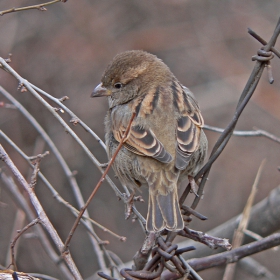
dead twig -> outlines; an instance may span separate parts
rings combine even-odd
[[[135,113],[133,113],[127,128],[113,156],[110,160],[108,165],[106,169],[102,175],[94,190],[93,191],[85,204],[81,209],[79,214],[67,238],[65,242],[65,247],[64,245],[63,252],[64,254],[68,252],[68,247],[75,231],[84,213],[92,199],[103,182],[108,172],[116,157],[124,142],[126,141],[130,131],[131,126],[135,116]]]
[[[186,228],[182,231],[178,233],[178,234],[186,237],[196,241],[202,243],[206,245],[210,248],[213,249],[222,248],[228,250],[228,251],[232,249],[232,245],[230,244],[228,239],[224,238],[220,238],[212,236],[206,233],[204,233],[200,231],[196,231],[185,227]]]
[[[240,222],[238,226],[238,227],[234,233],[234,235],[232,243],[233,248],[238,248],[242,244],[244,237],[244,231],[247,227],[249,222],[250,216],[251,211],[256,193],[257,193],[258,185],[261,173],[263,169],[265,162],[265,160],[263,160],[259,168],[250,194],[246,204],[243,211]],[[225,269],[223,280],[229,280],[233,279],[235,271],[236,265],[236,263],[231,263],[233,264],[228,264]]]
[[[254,128],[255,130],[244,131],[234,130],[232,135],[234,136],[249,137],[254,137],[263,136],[267,138],[280,144],[280,138],[264,130],[259,129],[255,127]],[[204,125],[203,128],[207,130],[216,132],[221,133],[223,133],[224,129],[208,125]]]
[[[196,272],[200,271],[214,267],[224,265],[230,263],[236,262],[243,258],[257,253],[274,247],[280,245],[280,233],[275,233],[259,241],[256,241],[251,243],[232,250],[228,252],[225,252],[206,257],[196,259],[192,259],[187,262]],[[168,270],[162,273],[161,279],[179,279],[182,277],[177,274]]]
[[[30,187],[30,186],[26,181],[22,175],[14,164],[9,157],[2,146],[0,144],[0,159],[4,161],[11,171],[16,178],[19,183],[24,189],[27,192],[40,220],[42,225],[44,226],[61,253],[64,246],[62,241],[58,235],[55,229],[48,218],[37,197],[35,194],[34,189]],[[82,279],[82,278],[69,252],[67,254],[63,254],[63,257],[70,269],[73,275],[77,279]]]
[[[97,141],[106,152],[106,146],[104,143],[96,133],[85,123],[75,114],[66,106],[61,102],[65,102],[63,101],[70,99],[66,96],[65,96],[61,98],[57,98],[51,95],[34,85],[30,83],[30,84],[34,90],[43,95],[54,102],[62,109],[67,113],[68,113],[71,118],[70,122],[74,125],[80,124],[79,125],[84,128],[84,130],[92,135],[94,139],[98,140]]]
[[[125,241],[126,237],[118,235],[102,225],[92,219],[86,215],[84,215],[82,220],[81,221],[81,222],[92,236],[96,239],[99,244],[103,244],[107,242],[105,241],[100,239],[97,235],[88,224],[87,221],[88,221],[95,225],[104,231],[119,239],[121,241]],[[60,203],[61,203],[72,212],[75,216],[76,218],[79,213],[79,211],[68,202],[64,200],[51,184],[43,174],[39,171],[38,174],[39,178],[42,180],[49,190],[54,198]],[[34,166],[30,161],[36,157],[29,157],[10,139],[4,132],[0,130],[0,137],[1,137],[7,141],[28,163],[32,167]]]
[[[18,109],[27,119],[38,132],[46,142],[57,159],[68,179],[76,200],[79,206],[82,207],[85,203],[82,194],[75,177],[69,167],[65,160],[50,137],[49,136],[38,122],[13,96],[2,87],[0,85],[0,93],[6,97],[10,102],[15,105]],[[7,63],[3,58],[0,58],[0,62],[4,70],[11,74],[22,84],[46,107],[54,116],[78,143],[89,157],[98,167],[99,163],[97,160],[89,150],[73,131],[64,121],[48,102],[46,102],[31,86],[28,81],[24,79],[11,67]],[[106,264],[101,251],[98,244],[95,239],[90,236],[90,240],[97,257],[98,262],[101,269],[106,269]],[[122,194],[109,177],[110,176],[106,176],[106,179],[109,184],[114,190],[118,196],[122,198]],[[86,220],[87,227],[94,236],[94,230],[91,224]],[[50,186],[47,181],[48,180],[43,180],[47,186]],[[87,209],[84,216],[89,217]],[[103,172],[102,168],[98,169]],[[135,213],[138,213],[135,208]],[[55,191],[56,195],[58,193]],[[139,213],[140,217],[142,215]]]
[[[14,181],[12,177],[8,177],[4,172],[0,172],[0,177],[6,190],[13,199],[18,207],[23,210],[26,216],[28,222],[30,222],[36,219],[34,212],[30,203],[26,201],[26,199]],[[61,257],[57,253],[49,239],[42,227],[34,227],[34,231],[43,248],[53,263],[57,264],[57,265],[60,270],[63,277],[71,280],[72,276],[68,268],[65,263],[61,261]]]
[[[44,7],[46,6],[54,4],[58,2],[65,2],[68,0],[54,0],[52,1],[40,4],[29,6],[17,8],[13,8],[15,7],[6,10],[0,11],[0,16],[2,16],[9,13],[23,11],[34,9],[36,9],[40,11],[46,11],[48,10]]]
[[[17,235],[11,243],[10,247],[11,249],[11,257],[12,261],[11,265],[13,265],[16,271],[18,270],[17,267],[16,263],[15,258],[14,248],[17,241],[21,235],[25,233],[25,231],[26,231],[33,226],[40,222],[40,220],[41,219],[37,218],[23,228],[22,230],[19,230]]]
[[[41,160],[47,155],[49,155],[49,153],[47,150],[44,154],[40,154],[34,157],[30,158],[31,161],[32,159],[33,171],[31,177],[30,187],[33,188],[34,188],[37,183],[37,177],[40,170],[39,167]]]
[[[259,241],[256,241],[242,246],[238,248],[232,250],[228,252],[221,253],[211,256],[198,259],[190,260],[189,263],[196,271],[201,271],[213,267],[226,264],[228,263],[237,262],[238,260],[250,255],[256,254],[257,253],[274,247],[280,245],[280,233],[275,233]]]

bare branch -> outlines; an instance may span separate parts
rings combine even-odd
[[[43,138],[49,146],[51,150],[56,157],[58,161],[66,175],[72,189],[74,196],[78,203],[79,207],[82,207],[85,203],[82,194],[75,178],[71,170],[54,143],[49,136],[32,115],[14,98],[3,88],[0,85],[0,93],[3,95],[18,108],[18,109],[28,120],[34,127]],[[54,115],[65,125],[68,130],[70,134],[79,139],[79,143],[82,143],[82,148],[85,147],[84,143],[80,140],[72,130],[61,118],[58,114],[53,111],[51,106],[42,98],[38,94],[38,93],[31,88],[33,93]],[[91,243],[96,254],[101,270],[106,268],[105,260],[101,256],[103,255],[95,239],[90,236]],[[2,62],[6,68],[8,65],[7,71],[14,74],[16,79],[23,79],[0,57],[0,64]],[[110,178],[106,176],[107,181],[110,185],[118,194],[122,198],[121,193]],[[86,152],[89,156],[92,160],[94,157],[86,146]],[[90,223],[87,222],[87,226],[91,233],[95,232],[94,231]],[[87,209],[84,216],[89,217]],[[47,186],[51,186],[46,182],[48,181],[43,179]],[[24,80],[27,85],[30,84],[25,80]],[[103,172],[102,167],[99,171]],[[97,160],[97,167],[99,163]],[[56,195],[58,193],[55,191]]]
[[[197,241],[206,245],[210,248],[213,249],[222,248],[227,250],[231,250],[232,249],[232,245],[230,244],[228,239],[215,237],[208,234],[200,231],[196,231],[185,227],[185,229],[181,232],[178,234],[189,238],[193,240]]]
[[[275,233],[259,241],[256,241],[232,250],[233,251],[221,253],[214,255],[198,259],[190,260],[189,263],[196,271],[201,271],[213,267],[226,264],[228,263],[237,262],[238,260],[250,255],[272,248],[276,246],[280,245],[280,233]]]
[[[83,142],[65,122],[49,103],[48,103],[34,90],[32,85],[26,80],[21,77],[13,68],[8,65],[4,59],[0,57],[0,66],[2,63],[2,68],[15,77],[19,82],[19,84],[25,85],[25,86],[35,98],[45,106],[49,111],[59,122],[64,128],[74,139],[81,147],[90,159],[97,167],[102,174],[104,171],[100,163],[99,162],[90,151]],[[75,179],[72,175],[72,173],[68,166],[56,147],[53,142],[38,123],[20,103],[16,100],[5,90],[0,86],[0,92],[14,104],[18,107],[21,112],[26,116],[31,123],[42,136],[48,144],[53,151],[59,162],[68,176],[66,177],[70,180],[72,189],[78,202],[80,207],[84,206],[84,201],[79,188]],[[122,199],[126,203],[125,198],[120,190],[116,186],[113,182],[108,175],[105,178],[118,197]],[[145,219],[143,217],[138,211],[134,205],[132,207],[134,213],[137,217],[141,223],[145,223]],[[70,110],[65,107],[64,104],[60,103],[61,107],[70,114]],[[42,95],[43,94],[50,98],[50,95],[42,91]],[[53,97],[52,101],[58,102],[58,100]],[[84,126],[85,130],[90,129],[86,126]],[[74,114],[70,116],[75,116]]]
[[[54,4],[58,2],[65,2],[68,0],[54,0],[52,1],[40,4],[29,6],[17,8],[11,8],[6,10],[0,11],[0,16],[2,16],[2,15],[14,12],[24,11],[34,9],[36,9],[40,11],[46,11],[48,10],[44,7],[46,6]]]
[[[250,137],[263,136],[274,141],[278,143],[280,143],[280,138],[264,130],[259,129],[255,128],[257,130],[249,131],[244,131],[234,130],[232,135],[235,136]],[[207,125],[204,125],[203,128],[207,130],[216,132],[221,133],[223,133],[224,129]]]
[[[84,225],[86,229],[94,238],[98,243],[95,247],[96,247],[97,255],[98,257],[98,252],[100,251],[99,246],[101,247],[105,255],[108,259],[110,261],[111,258],[104,245],[108,244],[108,241],[101,240],[88,224],[86,221],[88,221],[102,229],[103,231],[108,233],[117,238],[121,241],[126,241],[126,237],[118,235],[107,228],[106,228],[100,224],[86,216],[85,215],[81,221],[81,223]],[[40,171],[39,171],[38,175],[48,188],[51,192],[53,197],[69,209],[76,218],[80,212],[68,202],[63,199],[50,183]],[[0,130],[0,134],[21,156],[33,167],[30,160],[37,157],[28,157],[19,147]],[[54,261],[55,263],[59,262],[54,258],[52,253],[47,250],[52,246],[50,244],[44,246],[45,244],[44,240],[41,240],[41,242],[44,247],[46,251]],[[13,199],[18,199],[18,192],[14,190],[13,195]],[[36,234],[40,237],[46,236],[44,234],[40,233]],[[10,187],[8,190],[9,191],[12,186],[9,183]],[[35,217],[28,219],[30,220],[35,219]],[[8,180],[6,178],[6,184],[8,184]],[[20,202],[19,205],[23,205]],[[113,266],[112,262],[111,264],[112,268]],[[24,208],[26,213],[26,208]]]
[[[78,225],[83,214],[90,203],[92,199],[103,182],[110,168],[116,157],[124,142],[126,141],[129,134],[132,123],[135,116],[135,113],[133,113],[129,123],[123,136],[115,152],[108,165],[106,169],[102,175],[94,190],[93,191],[85,204],[81,209],[79,214],[67,238],[65,244],[63,251],[63,252],[67,252],[68,251],[68,247],[75,231]]]
[[[214,267],[231,263],[236,262],[241,259],[245,257],[274,247],[275,246],[280,245],[280,233],[276,233],[265,238],[260,241],[256,241],[251,243],[232,250],[232,251],[221,253],[214,255],[202,258],[189,260],[188,263],[196,272],[200,271]],[[165,271],[163,274],[162,279],[180,279],[181,276],[169,271]]]
[[[11,243],[10,248],[11,246],[11,252],[12,264],[15,268],[16,272],[18,270],[16,264],[15,259],[14,248],[17,241],[22,234],[30,228],[40,222],[39,218],[37,218],[23,228],[22,230],[19,230],[17,235]]]
[[[271,191],[268,197],[267,197],[252,207],[251,218],[248,227],[249,230],[263,237],[267,236],[275,232],[280,230],[280,186]],[[241,218],[241,214],[229,220],[206,233],[212,236],[220,236],[224,238],[230,239],[232,238],[232,234],[237,227]],[[200,258],[205,256],[214,254],[216,252],[214,250],[210,249],[204,245],[197,242],[195,243],[190,240],[186,240],[178,244],[181,247],[195,246],[196,250],[188,253],[188,258]],[[253,239],[245,238],[244,242],[247,243]],[[220,252],[222,250],[216,249]]]
[[[12,178],[7,176],[6,176],[4,172],[0,173],[0,177],[4,183],[6,187],[7,192],[11,195],[15,202],[17,206],[23,210],[26,215],[28,221],[30,222],[36,219],[33,209],[31,209],[31,205],[26,200],[22,194]],[[47,254],[53,262],[53,263],[57,264],[62,273],[62,275],[68,279],[70,279],[72,276],[64,262],[61,262],[61,257],[57,253],[50,242],[44,230],[40,227],[34,227],[34,230],[43,248]]]
[[[26,215],[22,209],[17,209],[14,220],[13,228],[11,232],[11,236],[9,239],[9,240],[13,240],[15,237],[18,229],[24,227],[24,224],[26,220]],[[13,263],[11,254],[10,250],[9,253],[7,250],[6,263],[6,267],[8,267]],[[18,247],[18,243],[14,248],[14,253],[16,256],[16,254]]]
[[[54,242],[58,248],[61,253],[64,246],[62,241],[58,235],[55,229],[49,220],[40,203],[34,192],[33,188],[31,188],[17,168],[13,163],[1,145],[0,146],[0,159],[3,160],[10,169],[20,184],[25,190],[28,194],[42,224],[46,229],[52,238]],[[73,275],[77,279],[82,279],[82,278],[69,252],[63,254],[63,257],[68,265]]]
[[[237,229],[235,230],[232,245],[234,249],[239,247],[242,243],[244,238],[244,230],[248,228],[247,227],[249,222],[251,210],[253,205],[254,199],[257,192],[260,176],[265,163],[265,160],[263,160],[258,170],[251,192],[249,196],[246,204],[242,213],[240,222]],[[232,263],[227,265],[224,273],[223,280],[232,280],[234,277],[235,270],[236,266],[236,263]]]
[[[66,97],[58,98],[56,98],[52,96],[46,92],[41,89],[30,83],[30,84],[35,90],[54,102],[60,106],[63,110],[69,114],[71,118],[70,122],[74,124],[74,125],[78,124],[82,126],[85,130],[85,131],[90,133],[97,141],[106,152],[106,147],[104,143],[97,134],[93,132],[91,128],[87,125],[75,114],[67,107],[62,103],[64,101],[70,98]]]

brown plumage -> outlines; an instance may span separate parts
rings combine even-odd
[[[112,157],[127,127],[133,112],[137,113],[131,127],[129,137],[119,152],[113,164],[113,169],[122,183],[134,191],[138,186],[147,185],[149,189],[149,200],[146,230],[156,232],[166,229],[172,231],[181,230],[184,226],[178,202],[177,187],[178,183],[188,176],[194,176],[202,165],[207,151],[207,139],[202,129],[203,121],[199,107],[191,92],[186,87],[182,86],[165,64],[155,56],[143,51],[127,51],[116,56],[106,69],[99,85],[94,90],[92,97],[101,96],[108,96],[109,104],[109,110],[105,120],[106,135],[105,135],[108,157]]]

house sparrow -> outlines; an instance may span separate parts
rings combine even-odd
[[[118,147],[134,111],[135,117],[132,123],[127,140],[121,148],[113,164],[113,169],[121,182],[133,191],[142,185],[147,185],[149,189],[149,197],[146,230],[156,232],[164,230],[175,231],[183,230],[184,224],[178,201],[177,184],[185,178],[195,176],[202,164],[206,155],[208,142],[202,129],[203,119],[197,102],[190,91],[179,82],[167,66],[159,58],[149,53],[139,50],[134,51],[127,51],[117,55],[108,66],[104,73],[100,84],[93,90],[92,97],[108,96],[109,110],[105,119],[105,139],[108,155],[110,159]]]

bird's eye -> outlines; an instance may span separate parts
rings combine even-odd
[[[123,86],[122,83],[118,82],[114,84],[114,87],[117,89],[123,88],[121,87]]]

